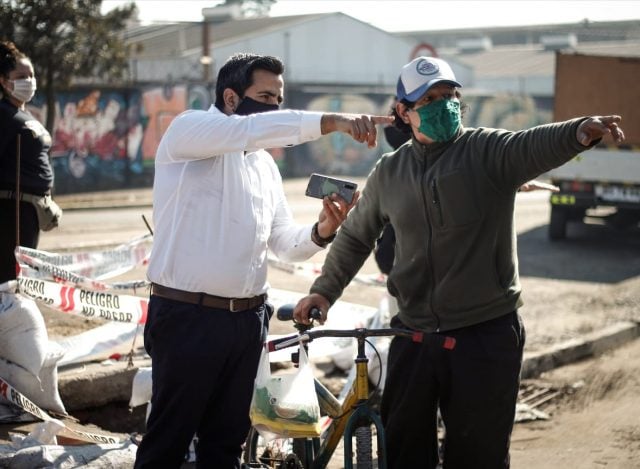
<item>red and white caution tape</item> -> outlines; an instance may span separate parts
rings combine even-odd
[[[138,324],[145,324],[147,316],[148,299],[130,295],[119,294],[69,286],[45,280],[20,276],[18,280],[19,288],[21,293],[56,310],[85,317],[91,319],[99,319]]]
[[[109,250],[59,254],[23,247],[18,247],[15,255],[22,254],[84,277],[101,280],[119,275],[139,265],[145,265],[148,261],[152,246],[152,236],[147,234]]]
[[[127,290],[141,288],[148,286],[149,282],[142,280],[108,283],[81,275],[53,263],[44,261],[41,256],[32,256],[33,252],[27,254],[28,251],[36,251],[26,248],[20,247],[15,250],[15,256],[18,262],[27,266],[31,269],[25,269],[21,268],[22,275],[34,278],[51,278],[57,282],[84,288],[103,291],[110,290]],[[34,275],[32,271],[34,269],[39,273]],[[123,268],[123,264],[120,264],[119,268]]]
[[[55,420],[43,410],[14,388],[6,381],[0,377],[0,396],[30,414],[44,421],[50,421]],[[122,440],[113,436],[87,432],[77,429],[73,429],[68,427],[61,422],[64,427],[60,432],[68,435],[78,440],[101,444],[116,444],[121,442]]]

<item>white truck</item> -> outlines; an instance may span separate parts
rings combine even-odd
[[[620,229],[637,226],[640,221],[640,85],[640,57],[626,57],[578,54],[558,52],[556,58],[554,109],[554,120],[559,121],[582,115],[602,115],[617,114],[622,116],[622,125],[626,138],[622,145],[615,145],[610,137],[605,137],[598,146],[579,155],[568,163],[546,174],[552,183],[560,187],[560,192],[551,194],[551,214],[547,234],[552,241],[567,238],[567,222],[584,222],[586,218],[596,217]]]

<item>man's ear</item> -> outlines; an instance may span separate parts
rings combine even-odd
[[[397,115],[401,118],[404,123],[409,124],[410,120],[408,114],[410,110],[406,105],[400,102],[397,102],[395,106],[396,106],[396,111]]]
[[[223,93],[223,97],[224,107],[225,113],[229,114],[233,114],[237,108],[241,100],[235,91],[230,88],[226,88]]]

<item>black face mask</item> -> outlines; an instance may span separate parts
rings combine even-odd
[[[392,124],[383,128],[384,135],[386,140],[393,149],[395,150],[411,138],[411,135],[402,131],[396,127]]]
[[[275,104],[268,104],[257,101],[251,98],[246,96],[242,100],[236,109],[235,114],[244,116],[259,113],[279,110],[279,105]]]

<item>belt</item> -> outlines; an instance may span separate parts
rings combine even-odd
[[[23,192],[20,192],[20,197],[18,198],[22,201],[26,201],[32,203],[33,203],[41,199],[47,195],[42,196]],[[8,199],[15,200],[16,192],[9,190],[0,190],[0,199]]]
[[[232,312],[244,311],[255,308],[264,304],[267,298],[266,294],[259,295],[249,298],[228,298],[220,297],[204,293],[198,293],[185,291],[171,288],[153,283],[151,289],[151,294],[161,297],[187,303],[200,305],[208,307],[228,310]]]

